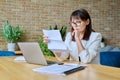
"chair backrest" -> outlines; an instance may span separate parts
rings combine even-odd
[[[103,65],[115,67],[119,67],[120,69],[120,51],[113,51],[109,52],[111,51],[107,51],[105,52],[100,52],[100,64]]]
[[[15,56],[15,53],[11,51],[0,51],[0,56]]]

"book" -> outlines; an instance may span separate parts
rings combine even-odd
[[[55,51],[67,51],[67,48],[64,42],[63,41],[59,30],[43,30],[44,35],[46,35],[50,41],[48,44],[48,49]]]
[[[81,70],[83,70],[86,66],[76,64],[64,63],[63,65],[57,64],[55,64],[51,65],[38,68],[34,68],[33,71],[43,73],[52,74],[63,75],[67,75],[74,72]]]

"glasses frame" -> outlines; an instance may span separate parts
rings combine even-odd
[[[81,23],[82,22],[75,22],[77,23],[73,22],[68,23],[73,27],[80,27]]]

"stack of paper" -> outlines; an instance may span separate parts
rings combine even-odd
[[[74,64],[65,64],[61,65],[57,64],[52,64],[54,65],[44,66],[46,67],[36,68],[32,70],[34,71],[44,73],[46,73],[51,74],[49,73],[54,74],[58,74],[65,75],[76,71],[81,70],[85,68],[85,66],[81,66],[76,64],[72,65]]]
[[[48,39],[51,41],[48,43],[48,49],[52,50],[56,51],[54,50],[59,51],[66,51],[67,49],[67,48],[63,41],[62,42],[62,38],[59,30],[43,30],[43,32],[47,37],[48,35]]]

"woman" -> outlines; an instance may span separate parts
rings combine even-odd
[[[102,38],[100,33],[95,32],[92,28],[90,15],[89,14],[85,9],[79,9],[81,10],[77,10],[72,13],[70,17],[70,20],[71,32],[68,32],[66,36],[65,43],[68,49],[68,51],[66,52],[55,52],[53,51],[56,57],[60,60],[65,60],[69,58],[71,60],[79,61],[83,63],[95,63],[99,64],[99,54],[101,39]],[[49,41],[48,37],[44,35],[44,42],[46,43],[50,42]]]

